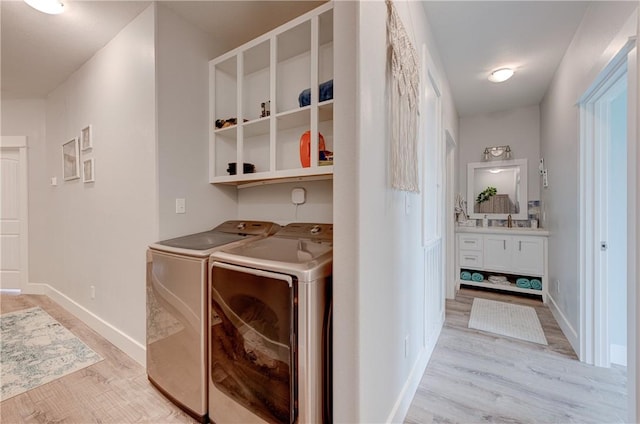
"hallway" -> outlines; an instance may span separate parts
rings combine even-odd
[[[454,300],[447,300],[445,325],[405,420],[410,424],[499,422],[504,423],[623,423],[626,419],[626,369],[619,367],[608,369],[595,367],[580,363],[550,312],[539,300],[462,288]],[[473,297],[479,297],[531,306],[535,308],[549,344],[545,346],[497,336],[467,328]]]

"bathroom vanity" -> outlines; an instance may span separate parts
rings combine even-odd
[[[457,227],[456,232],[456,291],[463,285],[488,288],[512,292],[525,293],[540,296],[545,303],[548,291],[548,276],[547,257],[548,231],[541,229],[521,228],[485,227]],[[543,284],[539,290],[519,287],[515,283],[518,278],[537,279]],[[472,273],[479,273],[484,277],[482,281],[462,280],[461,275],[465,271]],[[505,276],[510,284],[497,284],[489,281],[489,276]]]

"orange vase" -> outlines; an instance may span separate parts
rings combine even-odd
[[[310,167],[310,131],[306,131],[300,138],[300,160],[303,167]],[[323,136],[319,132],[319,139],[318,141],[319,151],[323,151],[326,150],[325,141]]]

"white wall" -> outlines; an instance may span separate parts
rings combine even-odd
[[[217,44],[210,35],[192,26],[167,7],[159,3],[158,8],[157,41],[156,48],[157,60],[158,162],[159,207],[159,235],[161,239],[207,230],[228,219],[235,219],[237,215],[236,188],[215,186],[208,183],[209,91],[208,62],[215,53]],[[175,198],[184,198],[186,202],[186,214],[175,214]]]
[[[359,309],[360,270],[357,266],[359,255],[358,232],[359,209],[358,202],[358,187],[360,163],[356,160],[349,160],[343,167],[337,159],[334,166],[334,242],[333,265],[333,317],[334,323],[333,336],[333,393],[334,423],[354,423],[359,421],[360,409],[360,374],[359,359],[360,343],[359,339],[360,317]],[[359,17],[359,4],[355,2],[334,2],[334,90],[341,95],[334,105],[334,140],[349,140],[350,142],[334,143],[334,153],[336,158],[355,158],[359,149],[359,126],[355,124],[360,108],[357,102],[358,64],[357,52]]]
[[[282,225],[294,222],[308,222],[333,223],[333,180],[328,180],[318,181],[291,183],[257,186],[238,190],[238,219],[264,220],[276,222]],[[296,207],[291,201],[291,190],[298,187],[304,188],[306,192],[306,202]]]
[[[424,286],[425,252],[421,245],[421,209],[420,196],[391,190],[388,178],[388,143],[390,130],[388,116],[386,25],[387,8],[384,2],[365,2],[344,4],[337,2],[336,28],[343,17],[345,36],[354,36],[348,30],[357,22],[357,46],[347,39],[336,41],[336,88],[345,101],[336,103],[336,140],[348,140],[343,147],[339,142],[334,146],[336,157],[354,158],[344,165],[336,163],[334,186],[336,245],[334,256],[334,316],[336,324],[334,338],[335,422],[382,422],[402,419],[415,390],[414,382],[421,377],[429,355],[428,348],[423,345],[425,334],[425,318],[425,292],[434,294],[438,288]],[[396,1],[396,6],[420,55],[424,42],[432,57],[428,61],[443,93],[443,108],[447,113],[444,118],[445,126],[458,120],[449,114],[453,108],[450,94],[422,5],[416,2]],[[355,111],[355,135],[343,119],[351,119]],[[349,78],[347,66],[357,70],[357,83]],[[410,213],[405,213],[405,197],[409,197]],[[406,358],[404,350],[405,336],[409,340]],[[340,9],[354,14],[341,17]],[[451,126],[450,132],[457,135],[457,128]]]
[[[42,169],[42,174],[33,175],[30,184],[30,243],[31,247],[30,278],[32,283],[43,283],[52,297],[93,324],[102,325],[116,335],[113,342],[139,361],[144,361],[145,321],[145,250],[148,244],[157,239],[157,215],[155,102],[154,7],[149,7],[136,18],[102,49],[46,98],[46,138],[42,146],[43,154],[30,160],[31,169]],[[94,148],[82,156],[95,158],[95,183],[84,184],[81,179],[63,182],[61,144],[79,135],[81,127],[92,124]],[[58,178],[58,187],[49,187],[50,177]],[[96,298],[90,299],[90,285],[95,286]],[[35,292],[43,286],[32,285]]]
[[[508,145],[512,148],[512,159],[527,159],[528,173],[527,177],[528,185],[528,200],[540,200],[540,177],[538,173],[538,162],[540,158],[540,113],[538,105],[534,105],[486,114],[482,114],[460,118],[459,157],[458,173],[460,192],[466,200],[467,180],[467,163],[483,161],[483,154],[485,147]]]
[[[579,268],[579,119],[579,110],[576,103],[604,67],[626,42],[628,38],[636,33],[636,24],[634,20],[625,26],[637,4],[632,2],[591,3],[554,76],[552,83],[541,104],[541,152],[549,173],[549,188],[542,190],[542,201],[546,211],[543,215],[543,226],[550,230],[549,247],[549,295],[556,318],[575,350],[579,352],[580,313]]]

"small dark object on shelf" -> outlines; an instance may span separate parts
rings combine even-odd
[[[237,118],[231,118],[227,119],[217,119],[215,122],[215,127],[218,129],[229,127],[237,124]],[[243,122],[247,122],[249,120],[245,119],[244,120]]]
[[[270,116],[270,101],[265,102],[261,103],[261,113],[260,117],[263,118],[269,116]]]
[[[255,173],[255,165],[250,163],[244,163],[243,166],[243,172],[244,174]],[[237,166],[236,162],[232,162],[234,163],[228,163],[228,167],[227,172],[231,175],[236,175],[237,171]]]

